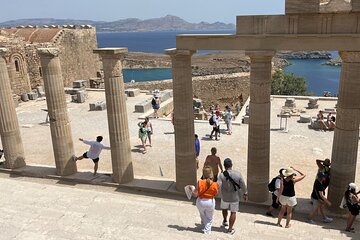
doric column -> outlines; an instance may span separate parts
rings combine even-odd
[[[126,183],[132,181],[134,177],[131,153],[130,141],[128,123],[128,117],[126,107],[126,101],[124,93],[124,85],[122,71],[122,65],[121,60],[126,52],[128,52],[127,48],[106,48],[102,49],[97,49],[93,52],[99,54],[102,59],[104,74],[104,79],[106,99],[107,108],[108,124],[110,140],[113,175],[113,181],[119,183]]]
[[[0,48],[0,131],[1,139],[4,151],[5,163],[5,167],[12,169],[22,167],[26,165],[25,162],[24,152],[19,125],[14,104],[10,82],[10,81],[4,56],[7,51],[8,50],[4,48]]]
[[[191,57],[194,52],[195,51],[171,49],[166,50],[166,54],[170,55],[172,62],[173,88],[174,118],[175,140],[176,186],[177,190],[184,191],[184,186],[191,184],[195,184],[197,180],[196,163],[195,156],[194,133],[193,95],[192,80]]]
[[[57,173],[58,175],[63,176],[69,175],[77,172],[76,164],[73,160],[74,153],[74,149],[70,123],[64,89],[64,85],[59,57],[59,49],[55,48],[39,48],[37,52],[40,57],[40,60],[42,69],[48,112],[50,120],[50,125],[53,148],[54,155]]]
[[[332,153],[332,158],[331,177],[329,189],[329,196],[330,200],[336,207],[341,200],[348,184],[351,182],[355,182],[355,178],[357,158],[359,139],[360,107],[360,52],[340,52],[340,57],[342,58],[342,62],[338,101],[337,105],[336,122],[336,126],[334,134]]]
[[[272,58],[276,52],[272,51],[249,51],[245,53],[250,57],[251,62],[250,83],[250,96],[249,115],[250,119],[249,123],[248,140],[248,153],[247,180],[249,195],[249,200],[256,202],[263,202],[267,200],[268,196],[268,192],[267,185],[269,181],[269,170],[270,148],[270,108],[271,80]]]

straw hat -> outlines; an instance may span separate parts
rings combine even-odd
[[[282,175],[286,177],[293,175],[295,175],[295,171],[291,168],[287,168],[283,170],[282,171]]]

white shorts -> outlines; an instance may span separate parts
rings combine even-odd
[[[222,209],[227,209],[231,211],[232,212],[238,212],[239,210],[239,202],[224,202],[221,198],[221,202],[220,207]]]
[[[281,204],[281,205],[285,206],[287,205],[292,207],[296,205],[297,203],[296,198],[295,196],[291,197],[289,197],[281,195],[279,199],[279,200]]]

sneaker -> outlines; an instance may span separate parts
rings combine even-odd
[[[326,216],[323,220],[324,223],[331,223],[333,220],[333,218],[327,217]]]
[[[315,221],[310,219],[308,222],[310,224],[315,224]]]
[[[223,227],[227,227],[228,226],[228,222],[227,221],[223,221],[222,224]]]
[[[234,235],[236,231],[234,230],[236,229],[232,229],[232,230],[227,232],[228,234],[233,235]]]

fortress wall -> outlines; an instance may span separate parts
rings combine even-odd
[[[100,68],[100,63],[99,59],[97,55],[93,54],[93,49],[97,48],[96,32],[95,28],[88,28],[84,29],[64,29],[61,37],[55,42],[55,46],[59,47],[61,51],[60,60],[63,74],[64,86],[71,86],[74,80],[87,80],[96,77],[96,73]]]

